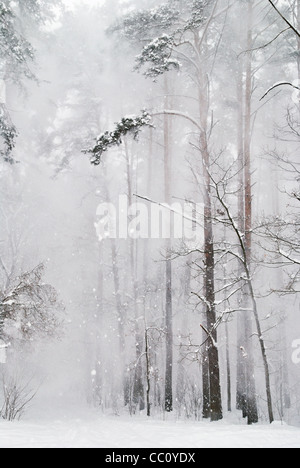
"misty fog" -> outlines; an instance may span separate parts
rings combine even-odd
[[[293,426],[300,426],[299,214],[300,78],[300,1],[216,0],[98,0],[0,1],[0,179],[0,416],[5,420],[75,417],[84,413],[94,416],[126,418],[133,423],[147,417],[155,421],[190,421],[195,435],[195,422],[223,420],[239,425],[268,424],[278,420]]]

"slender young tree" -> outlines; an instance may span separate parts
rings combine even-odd
[[[169,239],[166,244],[166,296],[166,308],[165,312],[166,334],[166,362],[165,385],[165,408],[166,412],[173,412],[173,304],[172,281],[172,270],[171,247],[171,240]],[[172,135],[171,134],[171,124],[169,116],[165,115],[164,118],[164,174],[165,196],[166,203],[170,205],[172,201],[172,196],[171,192],[172,184],[171,144]],[[169,108],[169,93],[168,78],[165,76],[164,88],[165,86],[165,108]]]
[[[134,239],[130,239],[130,261],[132,284],[132,294],[133,300],[135,339],[135,346],[136,350],[135,357],[136,361],[135,365],[133,389],[133,404],[135,408],[139,407],[139,411],[143,411],[145,407],[145,403],[142,362],[141,358],[143,347],[143,337],[140,328],[139,320],[140,316],[138,303],[139,285],[137,274],[137,269],[138,247]],[[134,163],[134,155],[130,153],[129,144],[127,139],[125,139],[124,143],[127,174],[127,180],[128,200],[129,206],[133,206],[133,195],[134,191],[133,184],[134,173],[133,169]]]
[[[240,56],[238,60],[237,85],[237,101],[238,105],[237,120],[237,139],[238,157],[239,179],[238,210],[239,214],[238,225],[240,232],[244,232],[245,226],[245,204],[244,181],[244,105],[244,95],[243,66],[242,56]],[[243,411],[243,417],[246,418],[247,414],[246,374],[246,365],[244,355],[242,351],[245,341],[245,316],[244,312],[239,312],[237,315],[237,338],[238,342],[237,365],[237,396],[236,394],[237,409]],[[240,304],[243,300],[243,295],[241,292],[240,299]],[[242,269],[240,265],[240,274]]]
[[[252,169],[251,145],[252,127],[252,102],[253,80],[252,60],[253,38],[253,0],[249,0],[247,14],[247,50],[245,62],[245,70],[246,74],[245,83],[244,136],[244,149],[243,153],[244,157],[244,192],[244,215],[242,217],[245,224],[241,232],[245,234],[245,241],[246,255],[249,271],[251,267],[252,241]],[[246,350],[247,356],[245,360],[246,368],[246,412],[248,420],[248,424],[258,423],[258,411],[257,407],[254,362],[252,333],[253,327],[251,314],[245,314],[244,325],[244,336],[245,340],[243,348]],[[247,287],[243,294],[244,307],[246,308],[250,292]]]

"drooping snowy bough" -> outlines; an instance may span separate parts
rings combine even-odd
[[[96,143],[94,147],[82,151],[86,154],[92,155],[90,159],[92,164],[96,166],[101,164],[102,158],[103,153],[107,152],[109,148],[112,148],[116,146],[120,146],[123,142],[123,138],[130,134],[136,141],[143,127],[150,127],[153,125],[151,124],[152,118],[151,116],[145,109],[140,116],[128,116],[123,118],[120,122],[116,123],[116,128],[112,131],[107,131],[102,134],[96,139]]]

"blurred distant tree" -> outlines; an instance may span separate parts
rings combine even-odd
[[[41,264],[32,270],[24,273],[17,277],[11,280],[8,290],[0,291],[0,336],[6,341],[10,341],[19,340],[28,342],[32,342],[39,338],[52,337],[56,336],[61,330],[61,322],[59,315],[63,308],[62,304],[59,302],[57,294],[54,288],[50,285],[43,282],[44,272],[44,265]]]
[[[60,4],[60,0],[49,1],[29,0],[24,1],[18,0],[14,2],[7,0],[0,1],[0,85],[1,89],[0,108],[0,133],[1,141],[0,154],[6,162],[13,162],[12,152],[15,146],[17,131],[10,118],[7,106],[6,86],[10,83],[22,88],[24,80],[37,80],[36,76],[31,68],[34,62],[35,52],[33,46],[26,37],[26,26],[27,22],[35,23],[39,25],[55,18],[55,13],[56,9]]]

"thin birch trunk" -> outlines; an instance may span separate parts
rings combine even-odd
[[[173,309],[172,286],[172,262],[170,254],[171,248],[171,239],[168,239],[166,243],[167,254],[166,263],[166,308],[165,312],[166,330],[166,361],[165,384],[165,412],[173,412]],[[171,178],[171,159],[170,148],[171,150],[170,119],[166,114],[164,117],[164,169],[165,199],[166,203],[171,204]],[[168,77],[165,77],[165,108],[168,109],[169,103],[168,95],[169,95]]]

